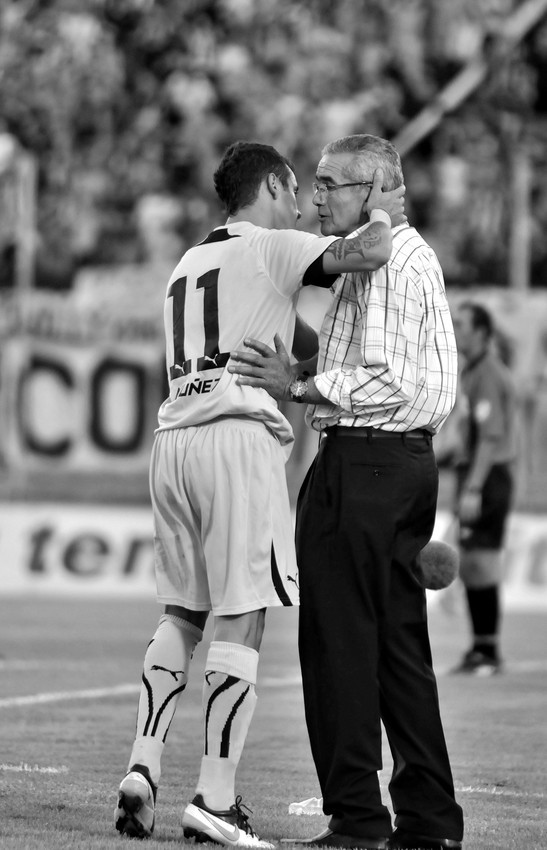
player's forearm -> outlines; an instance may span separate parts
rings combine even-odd
[[[391,255],[392,246],[391,217],[383,210],[373,210],[371,216],[371,222],[347,236],[332,243],[323,255],[323,269],[326,274],[339,274],[343,272],[375,271],[385,264]]]
[[[299,361],[303,361],[309,358],[316,359],[318,348],[318,338],[317,333],[297,312],[292,351],[293,356]]]

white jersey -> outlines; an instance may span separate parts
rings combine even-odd
[[[215,229],[203,242],[185,252],[168,283],[164,312],[167,368],[170,394],[159,410],[159,430],[170,429],[202,424],[224,416],[241,416],[263,421],[283,444],[292,441],[292,427],[264,389],[239,385],[236,376],[226,370],[231,351],[244,348],[243,340],[250,336],[272,347],[276,332],[290,352],[294,333],[297,295],[308,267],[323,254],[336,237],[321,237],[294,230],[275,230],[258,227],[248,222],[239,222]]]

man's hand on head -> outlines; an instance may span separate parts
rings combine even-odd
[[[227,367],[228,371],[238,375],[238,384],[264,388],[275,400],[289,399],[289,385],[294,377],[288,353],[279,336],[276,334],[274,341],[276,347],[275,351],[260,341],[248,338],[243,341],[248,350],[231,352],[231,361]]]
[[[366,204],[366,211],[369,216],[373,209],[381,209],[385,211],[390,215],[393,227],[407,222],[407,218],[404,214],[404,198],[406,190],[404,184],[396,189],[389,191],[382,191],[382,187],[384,178],[383,168],[379,167],[374,171],[373,181],[373,185]]]

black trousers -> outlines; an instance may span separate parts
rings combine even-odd
[[[326,814],[331,815],[330,827],[343,833],[367,837],[391,835],[390,811],[382,804],[377,772],[382,766],[381,720],[385,728],[395,764],[389,788],[398,827],[424,835],[460,840],[463,834],[463,811],[455,801],[452,776],[442,726],[428,634],[425,593],[415,573],[417,554],[431,537],[435,519],[438,474],[430,437],[389,439],[331,435],[324,438],[299,495],[296,536],[300,578],[299,652],[302,670],[306,720]]]

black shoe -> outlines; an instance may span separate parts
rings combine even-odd
[[[476,649],[472,649],[465,654],[460,664],[452,670],[452,673],[461,674],[465,674],[478,677],[489,677],[498,674],[502,671],[502,663],[500,659],[484,653]]]
[[[311,839],[290,838],[286,839],[282,839],[282,843],[312,845],[320,847],[349,848],[360,848],[360,850],[387,850],[389,847],[388,839],[383,837],[379,838],[368,838],[343,834],[326,828],[323,832]]]
[[[391,850],[462,850],[462,843],[457,840],[445,838],[435,838],[411,833],[400,829],[396,829],[387,846]]]

